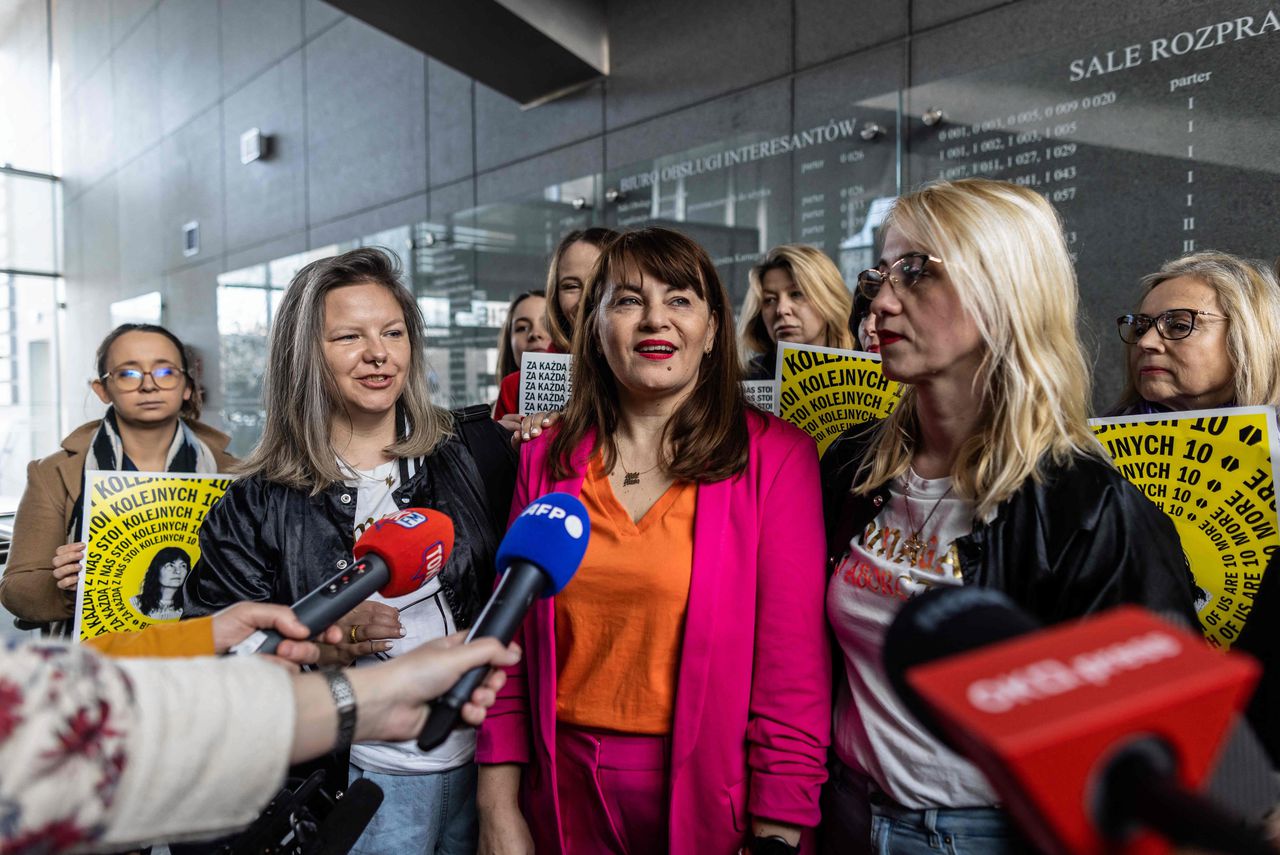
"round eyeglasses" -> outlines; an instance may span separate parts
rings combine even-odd
[[[162,390],[171,390],[178,387],[184,379],[185,373],[182,369],[172,366],[160,366],[148,371],[144,371],[134,368],[121,368],[103,375],[100,379],[104,382],[109,379],[114,379],[117,389],[123,392],[135,391],[141,387],[144,377],[150,376],[156,387]]]
[[[1120,338],[1126,343],[1135,344],[1154,326],[1159,336],[1166,340],[1179,340],[1187,338],[1196,328],[1197,317],[1201,316],[1224,320],[1230,320],[1225,316],[1205,311],[1185,308],[1167,310],[1155,316],[1136,313],[1126,314],[1117,318],[1117,325]]]
[[[858,275],[857,281],[858,291],[868,300],[874,300],[885,281],[890,281],[895,289],[912,289],[926,273],[928,262],[943,263],[941,259],[934,257],[922,252],[907,253],[890,265],[886,273],[874,267],[863,271]]]

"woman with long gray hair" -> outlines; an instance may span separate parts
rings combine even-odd
[[[412,594],[386,600],[375,596],[338,621],[346,643],[322,646],[324,662],[361,665],[396,656],[471,623],[492,589],[496,529],[511,495],[486,497],[483,452],[490,449],[512,470],[514,461],[504,434],[481,409],[478,420],[465,422],[431,403],[426,380],[424,323],[410,291],[400,283],[397,263],[381,249],[365,248],[313,262],[298,272],[285,293],[270,337],[264,390],[266,421],[263,437],[240,469],[242,476],[210,512],[200,532],[201,559],[186,584],[189,610],[212,611],[243,599],[291,604],[352,563],[353,543],[368,526],[406,507],[431,507],[453,519],[455,545],[440,574]],[[474,733],[459,731],[432,752],[420,752],[414,742],[362,744],[351,748],[350,775],[374,780],[386,798],[353,852],[471,852],[476,847]]]

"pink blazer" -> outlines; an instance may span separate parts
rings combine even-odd
[[[672,855],[729,855],[738,851],[754,817],[807,827],[816,827],[831,723],[831,663],[824,616],[825,551],[817,453],[811,438],[773,416],[750,418],[750,453],[746,471],[728,481],[698,484],[691,586],[676,690],[670,770],[670,838]],[[480,732],[476,757],[481,764],[525,763],[522,785],[525,812],[539,853],[563,853],[556,782],[556,663],[553,601],[538,600],[521,629],[524,660],[507,674],[509,678]],[[579,495],[594,437],[588,437],[572,457],[574,476],[562,481],[551,478],[547,436],[523,445],[512,514],[549,491]]]

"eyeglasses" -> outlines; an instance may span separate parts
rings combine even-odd
[[[863,271],[858,275],[857,284],[860,293],[869,300],[875,299],[885,281],[890,281],[896,289],[912,289],[925,273],[928,262],[943,263],[942,259],[920,252],[906,254],[890,265],[886,273],[874,267]],[[894,269],[901,267],[901,272],[895,276]]]
[[[1136,343],[1154,326],[1159,336],[1166,340],[1179,340],[1187,338],[1195,329],[1197,316],[1205,316],[1218,319],[1230,320],[1225,316],[1205,311],[1186,308],[1179,308],[1165,311],[1153,317],[1145,314],[1126,314],[1117,318],[1118,331],[1121,339],[1128,344]]]
[[[100,379],[104,382],[110,378],[114,378],[116,386],[121,392],[130,392],[141,388],[144,376],[150,376],[156,387],[162,390],[170,390],[178,387],[183,381],[185,373],[182,369],[172,366],[161,366],[148,371],[144,371],[134,368],[124,368],[102,375]]]

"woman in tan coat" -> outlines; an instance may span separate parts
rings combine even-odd
[[[79,537],[82,515],[81,494],[85,469],[214,473],[226,470],[236,460],[225,452],[229,437],[197,421],[200,410],[199,390],[190,375],[185,348],[172,333],[160,326],[127,323],[110,332],[97,351],[97,375],[91,387],[108,409],[102,420],[86,423],[64,438],[61,450],[28,466],[27,484],[15,520],[15,535],[0,588],[0,603],[20,619],[44,624],[72,618],[76,583],[85,548]]]

